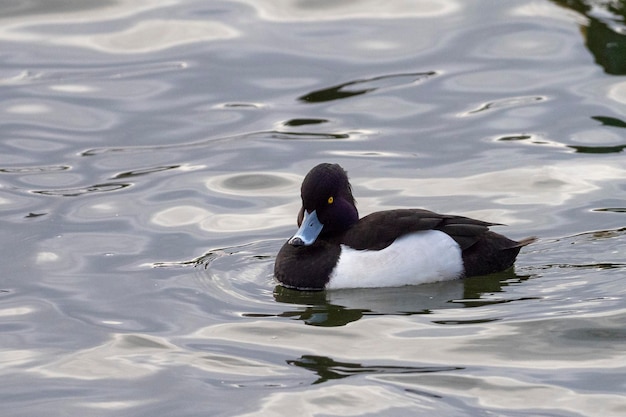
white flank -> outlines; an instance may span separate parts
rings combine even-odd
[[[341,254],[337,265],[333,271],[326,289],[390,287],[410,285],[456,279],[463,274],[463,265],[460,248],[456,242],[445,233],[433,230],[417,232],[400,237],[389,246],[379,251],[369,250],[356,250],[341,244]]]

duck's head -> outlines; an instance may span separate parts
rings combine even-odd
[[[306,176],[301,187],[302,207],[298,215],[298,221],[299,231],[287,242],[293,246],[308,246],[313,244],[318,237],[331,236],[345,231],[357,222],[359,218],[351,188],[346,171],[337,164],[322,163],[313,168]]]

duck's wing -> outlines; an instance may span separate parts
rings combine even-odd
[[[477,242],[483,234],[487,232],[491,226],[499,224],[486,222],[461,216],[445,215],[421,209],[398,209],[373,213],[363,218],[343,235],[340,242],[358,250],[379,250],[388,246],[399,237],[412,232],[430,230],[439,230],[447,234],[458,243],[462,250],[469,248]]]

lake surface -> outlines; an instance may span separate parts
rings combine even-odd
[[[3,416],[408,416],[625,416],[626,412],[626,14],[624,1],[446,0],[324,2],[287,0],[177,1],[34,0],[0,3],[0,191],[2,262],[0,272],[0,394]],[[496,229],[514,239],[537,235],[540,241],[522,250],[514,270],[490,276],[415,287],[325,292],[296,292],[277,287],[271,275],[277,250],[296,229],[300,181],[312,166],[324,161],[339,163],[349,171],[361,214],[397,207],[419,207],[507,224]]]

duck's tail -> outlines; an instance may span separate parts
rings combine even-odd
[[[473,245],[469,248],[463,251],[462,255],[466,277],[480,275],[484,275],[505,270],[512,266],[521,248],[530,244],[536,241],[537,237],[530,237],[517,241],[509,239],[492,231],[488,231]]]

